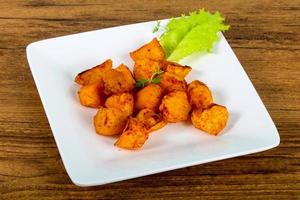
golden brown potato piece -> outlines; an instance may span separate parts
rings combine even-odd
[[[184,121],[188,119],[191,108],[190,104],[189,104],[186,92],[182,91],[175,91],[168,94],[163,97],[162,102],[159,108],[162,114],[164,119],[168,122],[175,122]]]
[[[138,60],[148,58],[146,59],[159,60],[163,60],[164,58],[164,52],[159,42],[155,37],[153,40],[145,45],[134,51],[130,53],[131,58],[136,62]]]
[[[123,64],[120,65],[115,69],[120,72],[124,75],[124,76],[127,82],[133,86],[131,87],[134,87],[136,82],[135,81],[131,72],[127,66]]]
[[[140,149],[148,138],[148,134],[145,126],[144,123],[135,118],[130,118],[127,123],[126,127],[124,130],[124,131],[115,144],[117,146],[121,148],[132,150]]]
[[[134,87],[131,83],[127,81],[124,75],[120,72],[116,70],[112,69],[107,71],[103,77],[104,90],[104,94],[108,95],[122,93],[126,92],[130,92]]]
[[[146,79],[150,79],[154,73],[160,71],[160,63],[157,61],[146,59],[136,60],[134,67],[134,76],[135,80]]]
[[[122,133],[126,125],[127,119],[127,115],[123,112],[116,108],[108,108],[100,107],[100,108],[97,113],[94,117],[94,123],[95,129],[98,134],[110,136],[108,135],[114,135]]]
[[[144,122],[136,118],[132,117],[130,117],[127,122],[126,127],[125,125],[124,131],[129,131],[127,130],[136,131],[146,131],[147,129],[146,130],[146,125],[143,123]]]
[[[213,135],[217,135],[219,132],[223,130],[226,125],[229,115],[229,114],[226,107],[220,105],[214,104],[212,104],[207,108],[203,110],[201,109],[202,108],[193,110],[191,117],[192,122],[195,127],[208,133]]]
[[[105,102],[105,106],[108,108],[116,108],[120,110],[126,114],[128,116],[132,115],[134,107],[134,100],[132,94],[128,93],[122,93],[120,94],[116,94],[111,96],[107,98]]]
[[[84,106],[95,108],[98,108],[104,104],[105,98],[104,94],[103,93],[103,89],[100,84],[101,83],[95,83],[93,84],[82,86],[78,92],[80,103]]]
[[[148,108],[154,110],[154,111],[158,110],[158,108],[160,104],[163,92],[163,91],[159,85],[155,84],[150,84],[143,88],[135,94],[135,108],[136,110],[140,110],[146,108]]]
[[[149,109],[143,109],[137,114],[136,118],[144,123],[147,129],[148,133],[155,131],[164,127],[167,123],[164,119],[163,119],[161,114],[156,114],[153,110]]]
[[[146,127],[149,128],[157,123],[156,121],[160,118],[160,115],[155,113],[152,109],[145,108],[145,109],[140,110],[136,116],[136,120],[137,119],[140,121],[145,122]],[[147,123],[147,121],[149,118],[150,120]]]
[[[85,85],[92,84],[98,82],[102,82],[103,77],[106,71],[112,68],[112,61],[113,60],[109,59],[104,62],[103,63],[92,68],[84,71],[78,74],[75,78],[75,82],[81,85]]]
[[[203,83],[197,80],[193,80],[188,86],[188,93],[189,101],[193,109],[194,108],[206,108],[211,104],[213,103],[213,98],[211,92],[207,86]]]
[[[189,73],[192,69],[191,67],[187,66],[180,65],[180,64],[163,60],[165,61],[161,61],[161,67],[163,71],[168,72],[172,74],[177,76],[177,78],[183,80]]]
[[[148,138],[148,136],[147,132],[135,131],[128,130],[123,132],[115,144],[117,146],[120,148],[131,150],[135,150],[139,149],[143,146],[145,142]]]
[[[149,134],[150,133],[156,131],[162,128],[167,125],[167,121],[166,121],[163,119],[157,123],[153,126],[151,127],[147,130]]]
[[[169,93],[175,91],[186,91],[187,87],[186,81],[181,79],[177,78],[178,77],[169,72],[165,72],[164,74],[163,72],[162,78],[159,85],[160,85],[162,89],[163,89],[165,93]]]

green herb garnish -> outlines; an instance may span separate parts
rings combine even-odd
[[[162,78],[162,74],[165,72],[160,70],[152,74],[151,78],[149,79],[140,79],[136,81],[136,83],[135,87],[142,88],[147,84],[153,83],[154,84],[159,84]]]
[[[140,79],[136,81],[136,83],[135,87],[141,87],[141,88],[145,86],[145,84],[149,82],[149,79]]]

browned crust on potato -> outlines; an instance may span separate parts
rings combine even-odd
[[[133,79],[133,75],[130,70],[126,65],[122,64],[120,65],[115,69],[120,72],[124,75],[124,76],[129,85],[133,85],[131,86],[134,87],[136,82],[134,78]]]
[[[173,123],[181,121],[184,121],[188,119],[191,108],[190,104],[189,104],[186,92],[182,91],[175,91],[168,94],[163,97],[162,102],[159,108],[162,114],[165,121]]]
[[[127,93],[122,93],[118,94],[115,94],[107,98],[104,105],[108,108],[116,108],[120,110],[126,114],[127,116],[131,116],[133,114],[134,104],[134,99],[132,95],[133,94]]]
[[[163,93],[163,91],[159,85],[155,84],[150,84],[143,88],[135,94],[135,110],[138,110],[136,111],[146,108],[151,109],[155,111],[157,111],[160,104]]]
[[[161,62],[161,69],[166,72],[168,72],[176,76],[178,77],[176,78],[183,80],[189,73],[192,69],[190,66],[184,66],[174,62],[164,60],[162,61]]]
[[[137,114],[136,118],[140,121],[142,121],[145,125],[147,129],[148,133],[158,130],[164,127],[167,123],[162,117],[161,113],[157,113],[150,109],[145,108],[147,109],[143,109]]]
[[[94,117],[94,124],[96,132],[96,133],[107,136],[120,134],[124,130],[127,120],[127,115],[123,113],[123,112],[116,108],[108,108],[100,107],[97,113]]]
[[[157,38],[153,38],[150,42],[146,44],[134,51],[130,53],[130,57],[136,62],[137,60],[144,59],[149,59],[158,61],[164,59],[164,52]]]
[[[162,78],[159,85],[160,85],[162,89],[163,89],[165,93],[169,93],[175,91],[186,91],[187,87],[187,84],[185,80],[184,79],[180,79],[176,76],[171,73],[167,72],[165,72],[164,74],[163,72]]]
[[[126,92],[130,92],[134,87],[134,85],[133,85],[127,81],[124,75],[120,72],[116,70],[112,69],[107,71],[106,72],[103,78],[104,92],[106,95],[117,94]]]
[[[80,85],[85,85],[92,84],[98,82],[102,82],[103,77],[106,71],[112,68],[112,61],[113,60],[109,59],[98,65],[90,69],[84,71],[78,74],[75,78],[75,82],[79,84]]]
[[[197,80],[193,80],[188,86],[188,93],[189,101],[193,109],[194,108],[206,108],[213,103],[213,98],[210,89],[203,83]]]
[[[94,108],[98,108],[101,106],[103,106],[105,99],[105,97],[103,93],[103,89],[100,83],[96,83],[92,84],[83,86],[79,89],[78,94],[81,105]]]
[[[151,133],[160,129],[167,125],[168,122],[163,119],[148,129],[148,133]]]
[[[142,147],[147,139],[148,139],[148,134],[144,123],[141,121],[135,118],[130,117],[128,120],[126,127],[121,135],[115,144],[117,146],[124,149],[132,150],[136,150]]]
[[[127,130],[129,131],[124,131],[116,142],[115,145],[117,147],[129,150],[137,150],[141,148],[144,144],[148,138],[148,136],[147,132],[137,131]]]
[[[210,106],[205,109],[194,109],[191,115],[191,120],[193,125],[197,128],[210,134],[214,135],[218,135],[225,127],[228,120],[229,114],[226,107],[224,106],[219,105],[215,104],[211,104]]]
[[[160,71],[160,64],[158,61],[147,59],[139,59],[141,60],[137,60],[134,65],[134,71],[133,69],[134,75],[135,80],[148,79],[150,79],[154,73]]]

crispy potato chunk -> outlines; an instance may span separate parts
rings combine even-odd
[[[197,80],[193,80],[188,86],[188,93],[189,101],[193,109],[194,108],[206,108],[211,104],[213,103],[213,98],[211,92],[207,86],[203,83]]]
[[[147,129],[148,133],[155,131],[164,127],[167,123],[164,119],[163,119],[161,114],[156,114],[153,110],[149,109],[143,109],[137,114],[136,118],[144,123]]]
[[[157,61],[146,59],[136,60],[134,67],[134,76],[135,80],[146,79],[150,79],[154,73],[160,71],[160,63]]]
[[[140,110],[146,108],[148,108],[154,110],[154,111],[158,110],[158,108],[160,104],[163,92],[163,91],[159,85],[155,84],[150,84],[143,88],[135,94],[135,108],[136,110]]]
[[[136,118],[140,121],[145,122],[146,127],[148,128],[156,124],[157,119],[161,118],[160,117],[159,115],[155,113],[152,109],[145,108],[145,109],[140,110],[136,116]],[[150,120],[147,123],[147,121],[149,118]]]
[[[143,146],[145,142],[148,138],[148,136],[147,132],[135,131],[128,130],[123,132],[115,144],[117,146],[120,148],[131,150],[135,150],[139,149]]]
[[[143,122],[136,118],[132,117],[130,117],[127,122],[126,127],[125,125],[124,131],[132,130],[133,131],[143,131],[143,132],[147,130],[146,127],[146,126]]]
[[[157,38],[154,38],[152,41],[144,45],[138,49],[130,53],[131,58],[136,62],[138,60],[148,58],[146,59],[159,60],[163,60],[164,58],[164,52]]]
[[[101,83],[94,83],[94,84],[82,86],[78,92],[80,103],[84,106],[95,108],[98,108],[104,104],[105,98],[103,93],[103,89],[100,84]]]
[[[167,125],[167,121],[163,119],[157,123],[153,126],[148,129],[148,133],[150,133],[158,130],[162,128]]]
[[[175,91],[186,91],[187,87],[186,81],[181,79],[177,78],[178,77],[169,72],[165,72],[164,74],[163,72],[162,78],[159,84],[164,91],[164,92],[169,93]]]
[[[123,64],[120,65],[115,69],[120,72],[124,75],[124,76],[127,82],[133,86],[131,87],[134,87],[136,82],[135,81],[131,72],[127,66]]]
[[[109,136],[110,135],[114,135],[122,133],[126,125],[127,119],[127,115],[123,112],[116,108],[108,108],[100,107],[100,108],[97,113],[94,117],[94,123],[95,129],[98,134]]]
[[[107,71],[103,77],[104,87],[104,94],[108,95],[122,93],[126,92],[130,92],[134,87],[134,85],[126,80],[125,76],[120,72],[116,70],[112,69]]]
[[[132,150],[135,150],[141,148],[144,144],[145,142],[148,138],[148,134],[144,123],[135,118],[130,118],[127,123],[126,127],[121,135],[115,144],[117,146],[121,148]]]
[[[122,93],[120,94],[116,94],[111,96],[107,98],[105,102],[105,106],[108,108],[116,108],[120,110],[126,114],[127,116],[131,116],[133,112],[134,106],[134,100],[132,94],[128,93]]]
[[[168,72],[174,75],[176,75],[177,78],[183,80],[189,73],[192,69],[191,67],[187,66],[183,66],[177,63],[172,62],[163,60],[165,61],[161,61],[161,67],[163,71]]]
[[[98,82],[102,82],[103,77],[106,71],[112,68],[112,61],[113,60],[109,59],[104,62],[103,63],[92,68],[84,71],[78,74],[75,78],[75,82],[81,85],[85,85],[92,84]]]
[[[208,133],[214,135],[216,135],[223,130],[226,125],[229,115],[229,114],[226,107],[220,105],[214,104],[203,110],[201,109],[202,108],[193,110],[191,117],[192,122],[195,127]]]
[[[163,97],[161,105],[160,105],[159,109],[162,113],[164,119],[168,122],[175,122],[184,121],[188,119],[191,108],[190,104],[189,104],[186,92],[182,91],[175,91],[168,94]]]

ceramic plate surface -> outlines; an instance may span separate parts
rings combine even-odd
[[[227,106],[230,114],[228,125],[220,136],[211,136],[194,128],[191,124],[185,123],[170,124],[151,135],[142,149],[138,151],[131,151],[121,150],[113,146],[116,138],[102,136],[95,134],[93,123],[93,117],[98,110],[80,106],[77,94],[79,87],[73,81],[76,74],[82,71],[101,63],[108,58],[112,59],[115,67],[122,63],[127,64],[132,70],[133,62],[129,56],[129,52],[150,41],[155,36],[151,33],[156,22],[147,22],[82,33],[40,41],[28,45],[27,50],[28,61],[63,162],[67,172],[74,183],[80,186],[94,186],[142,176],[175,169],[253,153],[266,150],[278,145],[280,140],[279,135],[274,124],[260,98],[225,38],[221,34],[221,40],[216,44],[213,53],[204,55],[194,55],[180,62],[194,68],[187,78],[187,82],[198,79],[206,83],[212,91],[215,102]]]

